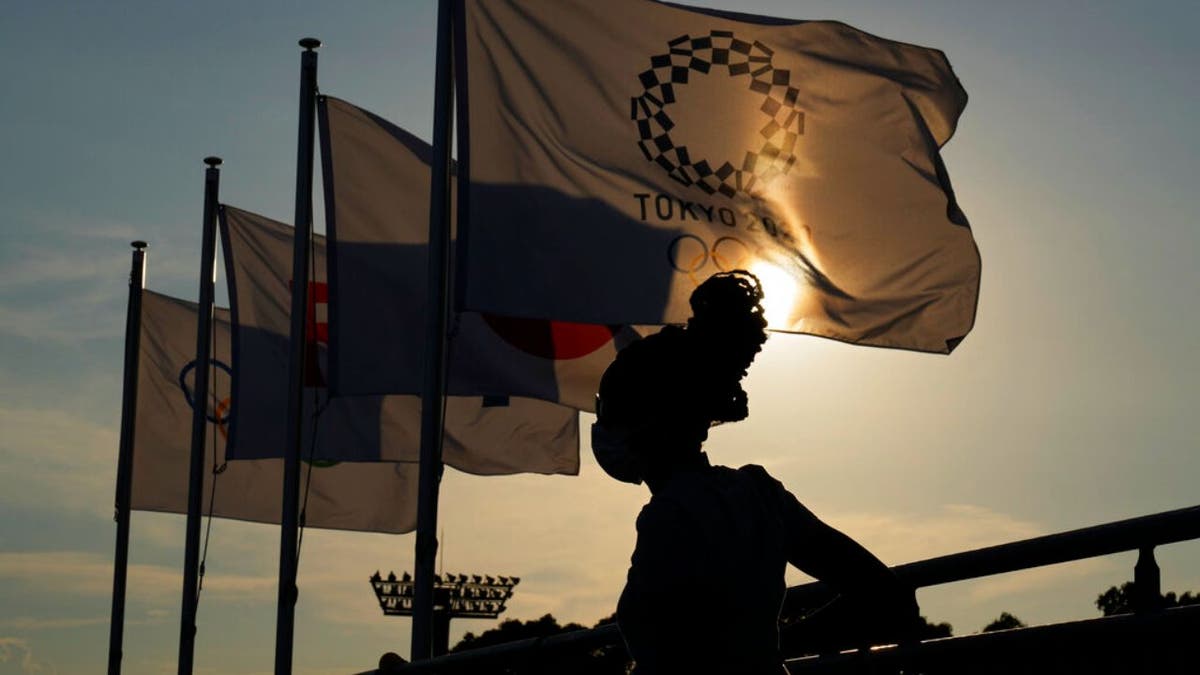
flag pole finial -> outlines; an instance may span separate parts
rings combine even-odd
[[[147,242],[140,240],[135,240],[130,243],[130,246],[139,251],[144,250],[148,246]]]
[[[322,42],[318,38],[307,37],[299,40],[298,44],[306,50],[308,51],[312,51],[322,46]]]
[[[223,161],[220,157],[212,156],[208,156],[203,159],[204,164],[210,168],[215,168],[221,165]]]

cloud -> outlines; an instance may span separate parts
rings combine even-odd
[[[85,226],[71,226],[61,223],[52,229],[57,232],[78,239],[82,238],[118,242],[130,242],[138,238],[139,234],[132,225],[113,221],[107,222],[93,222]]]
[[[61,344],[79,344],[90,340],[118,338],[124,334],[124,287],[115,284],[112,288],[102,286],[84,287],[50,297],[42,296],[39,302],[31,303],[25,298],[0,300],[0,333],[32,341],[46,340]]]
[[[919,591],[922,613],[936,621],[948,621],[955,626],[957,635],[979,629],[1003,611],[1009,611],[1034,624],[1091,617],[1090,593],[1108,584],[1118,562],[1111,556],[1042,567],[930,587]],[[976,505],[948,504],[931,513],[905,514],[858,512],[831,513],[825,520],[863,544],[890,566],[1036,537],[1050,533],[1043,525]],[[803,583],[807,578],[789,573],[789,583]]]
[[[1034,537],[1046,533],[1037,523],[1018,519],[980,506],[961,504],[947,504],[933,514],[911,514],[853,512],[835,513],[823,519],[863,544],[888,564],[892,565]]]
[[[184,225],[150,226],[141,231],[129,223],[74,214],[43,214],[28,215],[29,228],[39,233],[36,240],[19,243],[5,251],[11,261],[0,284],[0,289],[14,286],[126,277],[132,249],[127,244],[136,239],[145,239],[151,242],[156,257],[165,261],[198,260],[198,251],[192,251],[195,243],[192,237],[178,234],[184,232],[193,232],[194,227]],[[192,269],[187,276],[193,279],[197,270]]]
[[[27,639],[16,637],[0,637],[0,664],[14,663],[19,665],[22,675],[43,675],[57,672],[54,668],[35,659],[31,645]]]
[[[97,251],[76,250],[57,248],[48,249],[44,247],[26,245],[19,248],[16,258],[8,267],[0,288],[9,289],[45,284],[67,283],[82,281],[96,281],[107,277],[118,281],[123,275],[124,269],[118,263],[128,256],[107,252],[97,255]]]
[[[32,229],[36,229],[41,235],[51,237],[56,240],[98,239],[103,240],[127,241],[138,238],[135,228],[129,223],[91,214],[42,211],[26,213],[24,218]]]
[[[976,505],[947,504],[934,514],[914,515],[851,513],[836,515],[826,520],[856,539],[888,564],[893,565],[1037,537],[1049,533],[1037,523],[1020,519]],[[982,603],[1007,596],[1012,596],[1058,585],[1065,579],[1093,573],[1103,568],[1105,563],[1097,558],[1077,562],[1070,566],[1048,566],[1009,574],[989,576],[972,582],[965,592],[972,601]]]
[[[6,248],[0,262],[6,271],[0,279],[0,334],[31,340],[47,340],[64,344],[78,344],[88,340],[120,337],[123,333],[131,249],[117,242],[134,239],[133,228],[120,223],[101,223],[93,225],[68,225],[46,219],[47,224],[40,229],[36,243],[18,243]],[[194,246],[166,245],[148,255],[147,278],[168,287],[196,277],[198,260]]]
[[[996,575],[973,582],[966,590],[966,596],[970,601],[981,604],[1012,598],[1044,590],[1061,587],[1064,583],[1086,576],[1097,575],[1113,567],[1109,561],[1101,558],[1091,558],[1065,565],[1045,566],[1008,574]],[[1089,598],[1084,598],[1083,606],[1087,606]]]
[[[76,551],[37,551],[33,552],[0,552],[0,579],[38,593],[104,597],[111,595],[113,567],[108,555]],[[274,575],[252,575],[209,573],[205,580],[205,593],[220,600],[247,603],[273,601],[277,583]],[[160,602],[163,597],[174,597],[181,587],[182,575],[180,569],[154,564],[131,564],[128,569],[128,591],[130,598],[144,602]]]
[[[50,630],[83,627],[97,625],[108,625],[110,618],[105,616],[102,617],[42,619],[30,617],[18,617],[0,620],[0,628],[24,631],[39,630]],[[136,623],[127,620],[127,624]]]
[[[0,480],[6,504],[18,503],[26,506],[91,512],[106,516],[111,515],[118,437],[117,429],[91,423],[60,410],[27,408],[0,408],[0,428],[5,429],[0,439]]]
[[[363,561],[393,558],[398,549],[411,548],[411,535],[400,545],[394,536],[349,533],[308,531],[301,557],[299,611],[338,624],[394,632],[394,625],[380,622],[381,614],[367,578],[373,570],[365,570]],[[277,598],[278,530],[273,526],[220,520],[214,524],[214,533],[207,561],[202,603],[224,612],[232,606],[273,606]],[[104,597],[111,595],[113,570],[110,554],[79,551],[0,552],[0,583],[21,587],[28,593],[71,596]],[[145,623],[155,623],[174,615],[175,606],[163,607],[164,598],[175,600],[182,583],[181,569],[167,565],[138,563],[128,566],[128,600],[147,605]],[[182,517],[157,515],[146,521],[161,520],[159,526],[145,527],[140,520],[134,529],[135,540],[177,552],[182,541]],[[0,620],[0,627],[31,630],[81,626],[108,620],[18,618]]]

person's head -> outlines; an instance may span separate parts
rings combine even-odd
[[[748,415],[747,398],[739,383],[766,338],[759,281],[746,271],[719,274],[702,283],[691,296],[693,315],[685,328],[670,326],[623,349],[602,376],[597,400],[597,422],[593,429],[593,449],[602,467],[616,479],[637,483],[649,476],[666,474],[697,457],[711,425],[744,419]]]

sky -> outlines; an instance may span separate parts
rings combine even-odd
[[[862,542],[889,565],[1197,504],[1200,319],[1189,308],[1200,293],[1200,211],[1195,194],[1200,167],[1198,6],[1195,2],[743,1],[737,10],[792,18],[836,19],[884,37],[943,49],[971,98],[943,156],[982,255],[983,273],[976,328],[950,357],[863,348],[803,336],[774,335],[749,373],[750,419],[715,430],[705,448],[718,464],[761,463],[819,516]],[[427,139],[431,136],[435,4],[423,2],[17,2],[7,3],[0,29],[0,151],[0,586],[0,673],[102,673],[106,662],[114,532],[112,513],[130,239],[149,241],[148,287],[182,298],[196,299],[204,156],[223,156],[222,200],[287,222],[292,218],[300,36],[320,37],[320,88],[375,112]],[[532,619],[544,614],[588,624],[611,613],[622,586],[645,489],[617,483],[600,473],[584,442],[580,476],[479,478],[448,471],[441,492],[444,570],[521,576],[505,617]],[[295,659],[297,673],[349,673],[373,667],[382,651],[409,652],[410,620],[382,616],[366,579],[375,571],[412,569],[413,537],[308,531],[302,551]],[[248,674],[272,670],[278,533],[273,526],[215,521],[198,619],[196,673]],[[921,590],[923,614],[969,634],[1006,610],[1033,624],[1096,616],[1095,595],[1132,577],[1136,553]],[[124,664],[128,674],[175,672],[183,517],[134,513]],[[1200,590],[1200,543],[1190,542],[1158,549],[1164,590]],[[458,620],[451,639],[494,622]]]

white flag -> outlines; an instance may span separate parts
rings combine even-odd
[[[329,284],[330,388],[338,394],[419,393],[421,385],[426,301],[431,146],[369,111],[331,97],[321,97],[319,105],[327,227],[329,234]],[[533,397],[591,411],[600,377],[619,349],[640,337],[638,331],[628,327],[516,318],[462,311],[451,316],[447,391],[462,395],[493,394]]]
[[[234,331],[232,418],[229,457],[248,459],[282,456],[286,435],[288,334],[290,330],[290,277],[294,228],[230,206],[221,206],[220,221],[231,300]],[[421,397],[417,396],[330,396],[325,385],[328,305],[324,237],[317,236],[314,245],[306,333],[318,358],[307,365],[304,451],[320,459],[354,461],[415,461],[419,455]],[[524,472],[577,474],[578,470],[578,413],[573,409],[538,400],[514,397],[451,396],[446,399],[444,463],[471,474],[494,474]]]
[[[715,272],[743,267],[759,275],[765,286],[770,327],[870,345],[948,353],[968,333],[974,321],[980,268],[977,250],[939,155],[966,103],[966,95],[941,51],[882,39],[837,22],[786,20],[681,7],[647,0],[559,0],[466,0],[455,30],[466,56],[455,62],[461,114],[459,219],[465,307],[499,314],[602,323],[681,323],[689,314],[687,300],[694,287]]]
[[[132,509],[186,514],[187,505],[192,419],[192,384],[194,375],[197,305],[145,290],[142,300],[140,350],[132,474]],[[302,469],[311,477],[307,498],[306,522],[309,527],[395,533],[413,531],[416,521],[417,464],[413,463],[341,463],[317,462]],[[267,523],[279,523],[282,500],[283,459],[225,461],[225,444],[230,420],[230,328],[227,310],[216,310],[213,349],[215,377],[210,377],[209,423],[204,471],[203,511],[219,517]]]

